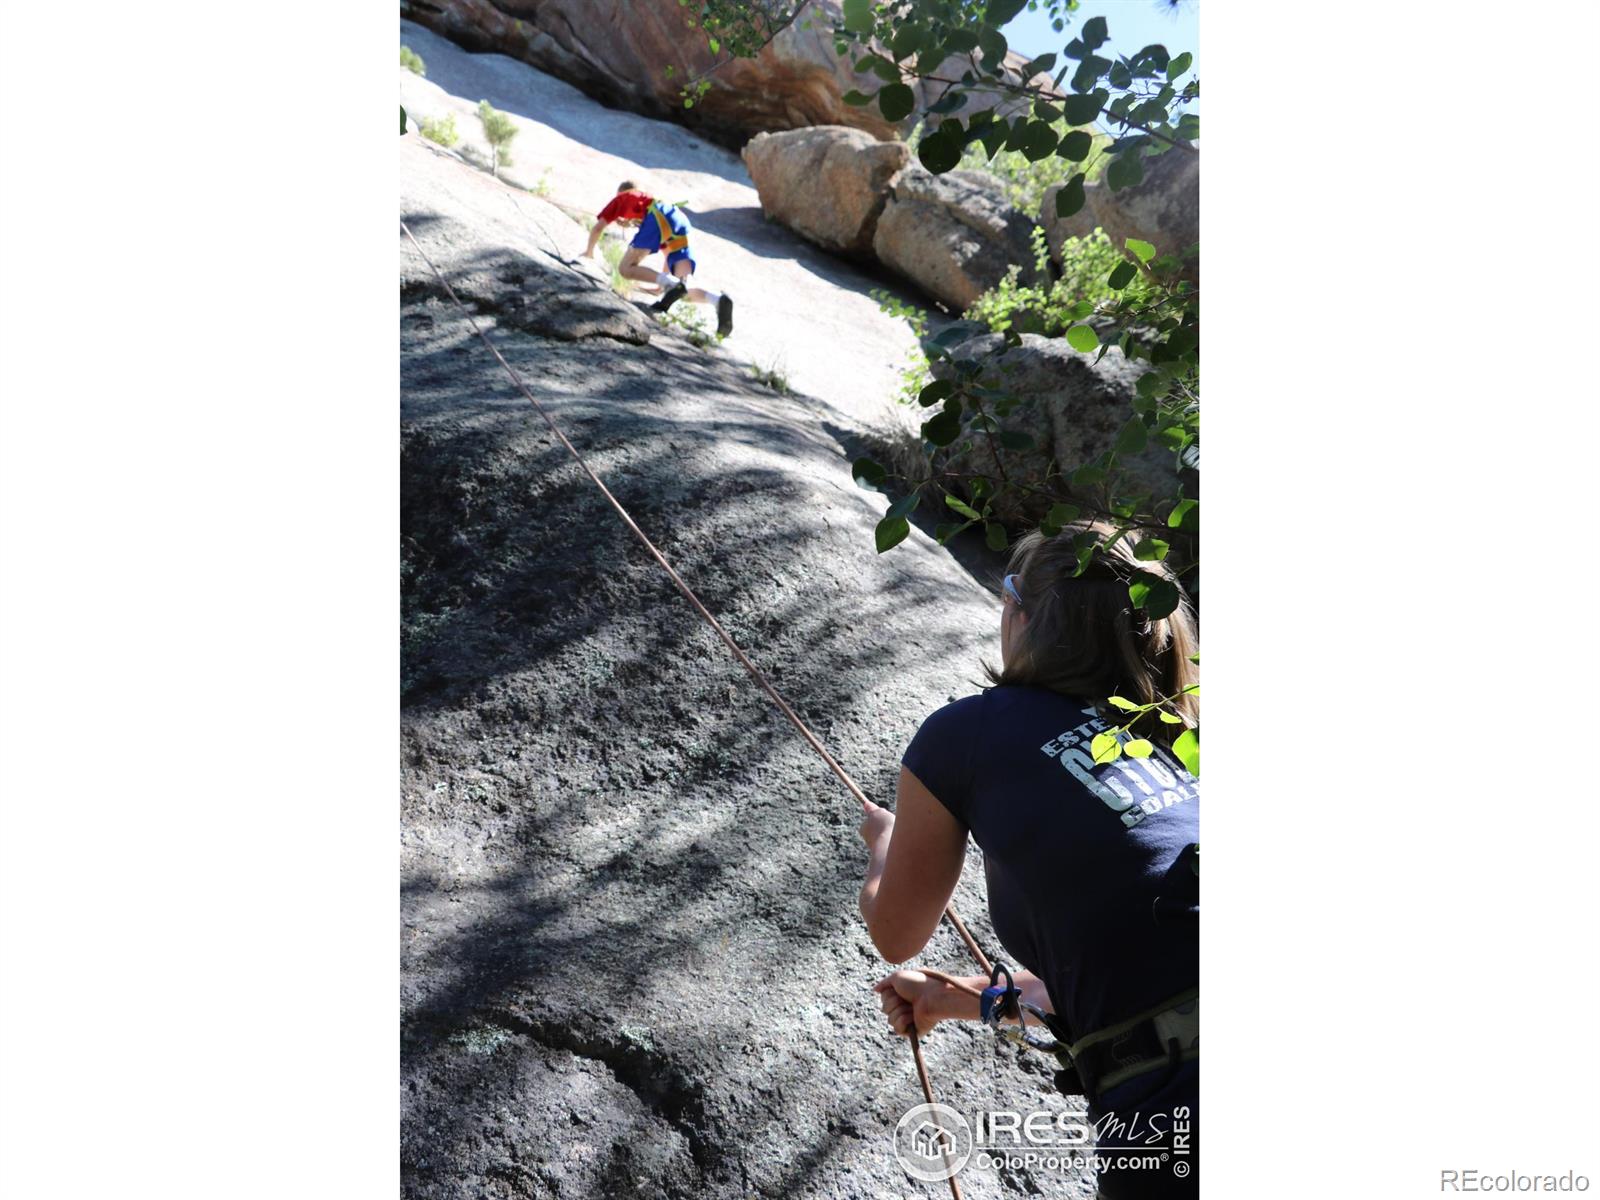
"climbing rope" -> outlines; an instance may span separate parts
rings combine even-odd
[[[424,251],[404,220],[400,222],[403,232],[475,332],[550,429],[636,537],[769,698],[862,806],[870,803],[862,788],[855,782],[687,584],[567,438],[457,296],[447,279]],[[992,974],[992,965],[953,908],[948,904],[943,913],[985,975]],[[934,1092],[914,1026],[909,1037],[918,1079],[928,1104],[935,1103]],[[927,970],[929,974],[972,994],[981,993],[953,977],[937,971]],[[954,1200],[963,1200],[960,1187],[952,1173],[948,1180]],[[950,1151],[945,1149],[946,1163],[950,1162]]]

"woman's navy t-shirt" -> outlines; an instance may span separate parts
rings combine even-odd
[[[1158,747],[1152,757],[1095,765],[1088,749],[1092,738],[1110,727],[1089,703],[1040,688],[1000,686],[949,704],[925,720],[902,762],[966,828],[983,851],[990,910],[996,933],[1015,961],[1045,981],[1056,1013],[1065,1019],[1075,1039],[1147,1009],[1198,983],[1198,937],[1194,921],[1155,921],[1151,910],[1169,868],[1198,834],[1198,783],[1169,752]]]

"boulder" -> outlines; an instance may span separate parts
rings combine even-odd
[[[755,58],[725,60],[710,52],[704,32],[687,24],[700,6],[685,7],[676,0],[401,0],[401,14],[470,50],[502,54],[544,70],[615,106],[681,122],[716,141],[736,148],[756,133],[824,125],[842,125],[860,129],[883,141],[910,130],[916,116],[897,123],[886,121],[875,106],[855,107],[842,102],[845,91],[875,92],[883,83],[874,75],[855,73],[850,60],[835,53],[831,30],[842,17],[841,0],[811,0],[800,19],[782,30]],[[682,106],[683,85],[702,78],[712,86],[690,109]],[[948,84],[915,84],[919,110],[939,99]],[[1010,53],[1005,65],[1008,78],[1019,80],[1027,56]],[[935,73],[952,77],[965,69],[965,60],[953,60]],[[975,95],[964,113],[994,106]],[[1053,94],[1047,75],[1033,83]]]
[[[763,213],[827,250],[857,255],[870,255],[878,219],[888,198],[892,180],[910,162],[910,151],[903,142],[879,142],[863,131],[834,125],[757,135],[743,149],[742,156],[759,195]]]
[[[1098,181],[1085,184],[1086,203],[1077,212],[1066,219],[1055,216],[1055,199],[1063,184],[1053,184],[1044,193],[1039,216],[1039,221],[1045,232],[1052,260],[1060,266],[1062,245],[1067,238],[1082,238],[1090,236],[1099,225],[1094,208],[1094,198],[1103,186]]]
[[[1148,364],[1129,362],[1114,345],[1097,364],[1094,355],[1075,352],[1063,339],[1024,334],[1020,345],[1008,347],[1000,334],[985,334],[958,345],[951,353],[955,361],[980,363],[977,381],[1025,402],[1000,422],[1002,429],[1030,433],[1036,441],[1032,450],[1000,450],[1006,477],[1011,483],[1043,488],[1053,461],[1060,472],[1070,472],[1109,450],[1132,413],[1131,403],[1138,378],[1149,369]],[[1176,494],[1178,486],[1171,453],[1153,446],[1120,460],[1135,488],[1163,496]],[[940,468],[965,476],[998,476],[994,452],[985,438],[978,438],[967,451],[960,440],[950,448]],[[1037,522],[1049,509],[1049,500],[1008,491],[995,504],[995,514],[1007,522]],[[932,371],[936,378],[951,379],[959,372],[948,363],[935,362]]]
[[[1144,178],[1139,185],[1114,192],[1103,186],[1094,191],[1086,208],[1092,207],[1096,221],[1119,248],[1130,236],[1153,244],[1159,254],[1179,254],[1199,241],[1199,155],[1182,149],[1172,149],[1161,155],[1143,160]],[[1198,258],[1190,261],[1186,276],[1198,283]]]
[[[1024,280],[1033,279],[1032,220],[1009,204],[1000,180],[984,173],[957,170],[936,177],[919,166],[910,166],[896,180],[873,237],[873,249],[880,262],[916,284],[933,299],[957,312],[964,311],[979,295],[998,284],[1012,265],[1021,267]]]

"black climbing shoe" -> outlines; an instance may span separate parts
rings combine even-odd
[[[662,297],[662,298],[651,306],[650,311],[655,312],[666,312],[679,300],[687,294],[688,288],[683,282],[677,282]]]
[[[717,302],[718,325],[717,332],[720,337],[726,337],[731,333],[733,326],[733,300],[724,293]]]

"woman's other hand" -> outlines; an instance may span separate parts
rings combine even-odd
[[[951,1015],[942,1002],[947,991],[954,991],[945,982],[933,979],[917,969],[901,969],[892,973],[874,985],[874,990],[880,997],[881,1006],[890,1025],[897,1034],[907,1037],[914,1026],[919,1036],[928,1033],[938,1021]]]

